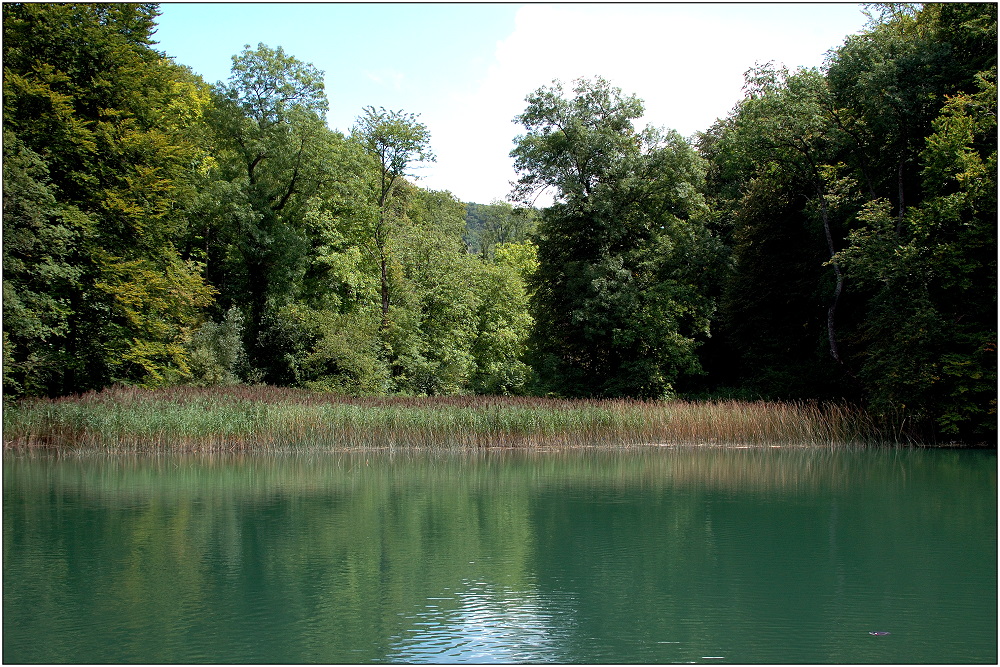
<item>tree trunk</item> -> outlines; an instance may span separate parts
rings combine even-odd
[[[387,328],[389,319],[388,315],[389,311],[389,285],[387,265],[387,259],[383,251],[380,258],[381,280],[381,300],[382,322],[383,329]]]
[[[840,355],[836,332],[835,319],[836,311],[843,289],[844,277],[838,263],[832,259],[836,252],[830,226],[828,205],[825,198],[821,193],[821,218],[831,258],[831,264],[834,270],[836,282],[833,298],[828,308],[827,317],[827,328],[830,353],[834,360],[842,366],[846,367]]]
[[[898,203],[897,226],[896,230],[897,237],[902,235],[903,227],[903,221],[905,212],[904,191],[904,175],[903,170],[904,164],[902,159],[898,164],[897,179]]]

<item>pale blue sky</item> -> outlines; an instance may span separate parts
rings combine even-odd
[[[162,3],[156,36],[160,49],[213,83],[228,78],[232,56],[248,45],[282,46],[286,52],[325,71],[330,126],[346,133],[366,104],[417,113],[428,126],[438,163],[420,171],[422,186],[451,191],[462,200],[484,203],[505,197],[515,176],[508,154],[520,129],[510,121],[523,110],[525,95],[558,77],[564,81],[598,75],[645,100],[647,115],[640,123],[675,129],[687,136],[707,128],[740,100],[744,72],[758,62],[775,61],[791,67],[822,65],[825,52],[840,45],[847,35],[863,30],[866,19],[856,3],[661,3],[647,4],[603,3],[531,4],[453,3],[207,3]]]

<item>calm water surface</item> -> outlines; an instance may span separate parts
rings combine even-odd
[[[3,661],[7,663],[421,663],[997,663],[997,459],[994,451],[766,449],[569,450],[548,452],[305,454],[270,456],[184,456],[3,459]]]

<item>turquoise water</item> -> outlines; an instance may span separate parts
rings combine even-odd
[[[535,452],[305,454],[269,456],[184,456],[3,459],[3,660],[7,663],[513,663],[997,663],[997,511],[995,450],[645,449]]]

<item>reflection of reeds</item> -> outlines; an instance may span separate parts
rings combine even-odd
[[[274,450],[303,447],[321,448],[547,446],[668,444],[749,445],[838,445],[883,442],[863,412],[838,404],[719,401],[715,402],[605,400],[570,400],[470,396],[419,398],[396,397],[372,398],[347,397],[268,387],[235,387],[223,389],[178,388],[154,391],[118,388],[61,399],[24,401],[7,406],[4,417],[4,449],[64,448],[105,449],[130,451],[181,450]]]
[[[666,448],[520,448],[457,450],[401,448],[381,451],[361,450],[347,451],[162,453],[70,452],[64,456],[12,456],[4,460],[4,473],[21,487],[34,485],[71,493],[105,497],[117,501],[156,495],[165,500],[236,496],[260,499],[275,495],[276,489],[302,497],[312,494],[354,493],[363,488],[385,494],[406,486],[473,495],[482,492],[510,494],[514,488],[535,492],[573,488],[628,489],[645,488],[661,491],[669,488],[718,489],[729,491],[794,491],[856,488],[859,484],[880,489],[879,480],[897,476],[904,467],[911,481],[927,482],[947,469],[947,474],[967,476],[963,488],[980,488],[979,474],[966,466],[947,466],[916,449],[851,447],[715,447],[679,446]]]

